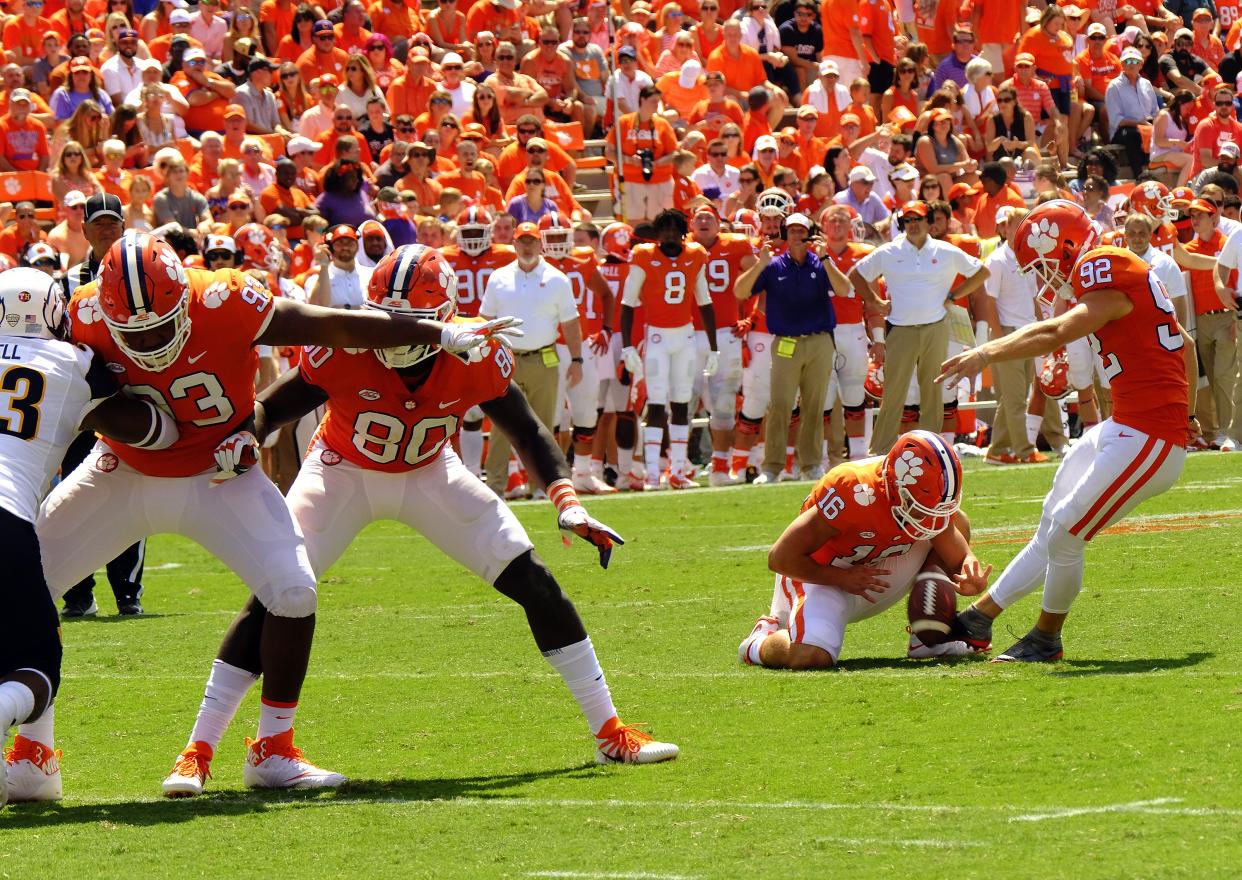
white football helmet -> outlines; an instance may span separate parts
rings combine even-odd
[[[50,339],[64,339],[67,335],[65,316],[65,305],[60,286],[52,277],[40,270],[28,267],[10,269],[0,273],[0,335],[32,337]]]
[[[756,208],[760,216],[778,215],[783,218],[789,215],[793,210],[795,206],[794,200],[785,190],[774,187],[762,192],[757,199]]]

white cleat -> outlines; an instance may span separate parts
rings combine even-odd
[[[162,784],[163,795],[170,798],[179,798],[194,797],[202,794],[206,779],[211,776],[209,768],[214,750],[205,742],[193,742],[177,758],[172,771]]]
[[[649,492],[663,491],[669,488],[668,484],[659,480],[654,481],[648,480],[644,483],[644,491]]]
[[[1219,445],[1220,451],[1225,452],[1230,452],[1235,451],[1238,447],[1236,442],[1232,438],[1224,437],[1218,441]]]
[[[320,768],[306,760],[301,750],[293,745],[293,729],[284,733],[256,740],[246,739],[247,753],[243,776],[244,783],[250,788],[337,788],[348,780],[345,776]]]
[[[977,653],[963,641],[951,641],[933,646],[924,645],[917,636],[911,635],[909,640],[907,655],[909,659],[929,659],[939,657],[958,657]]]
[[[682,474],[670,474],[668,480],[668,487],[675,490],[697,489],[700,486],[691,477],[684,473]]]
[[[717,471],[713,470],[710,474],[709,479],[709,486],[714,487],[720,487],[737,485],[744,482],[744,478],[732,474],[727,471]]]
[[[739,660],[746,665],[760,665],[757,647],[768,636],[782,628],[780,621],[775,616],[763,615],[758,618],[752,630],[744,640],[739,644],[738,651]]]
[[[618,476],[617,487],[619,491],[644,491],[645,480],[642,474],[634,471]]]
[[[613,716],[595,736],[597,748],[595,761],[599,764],[617,763],[638,764],[656,763],[677,758],[680,749],[674,744],[657,741],[636,726],[623,724],[618,717]]]
[[[580,493],[590,495],[603,495],[614,494],[619,490],[610,486],[594,474],[576,474],[572,480],[573,488]]]
[[[62,797],[62,786],[59,760],[61,753],[39,742],[17,735],[12,747],[5,752],[5,783],[7,799],[11,802],[56,801]]]

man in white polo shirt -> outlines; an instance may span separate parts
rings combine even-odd
[[[885,370],[885,387],[891,391],[884,396],[873,430],[870,454],[885,455],[897,439],[904,402],[904,393],[917,369],[921,401],[938,401],[943,396],[936,377],[950,338],[946,308],[951,301],[969,296],[983,285],[989,274],[980,261],[951,244],[929,237],[928,206],[920,200],[904,205],[899,214],[904,233],[893,241],[884,244],[858,262],[850,272],[850,280],[870,311],[887,315],[888,336],[879,328],[873,331],[873,355]],[[944,416],[939,406],[923,406],[920,415],[920,428],[938,433]],[[875,294],[872,284],[883,275],[890,297],[886,303]],[[958,275],[966,279],[954,289],[950,287]]]
[[[488,279],[480,306],[480,316],[513,315],[522,319],[523,336],[514,347],[514,381],[524,392],[533,411],[550,432],[555,422],[555,409],[558,397],[559,359],[557,352],[557,332],[562,333],[572,361],[566,375],[567,387],[573,387],[582,380],[582,343],[578,312],[568,277],[543,258],[539,226],[525,221],[516,228],[514,242],[517,257],[515,261],[496,269]],[[494,431],[491,435],[485,463],[487,484],[499,495],[505,496],[511,445],[503,433]]]

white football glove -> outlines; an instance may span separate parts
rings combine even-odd
[[[244,473],[257,464],[260,446],[254,434],[249,431],[244,430],[232,434],[219,444],[213,452],[218,471],[211,479],[211,485],[218,485]]]
[[[704,369],[704,373],[708,376],[712,376],[718,371],[719,365],[719,352],[710,349],[706,357]]]
[[[456,354],[466,353],[492,340],[496,340],[508,346],[525,334],[519,328],[523,321],[515,317],[501,317],[481,323],[461,324],[452,323],[444,325],[441,337],[441,346],[445,351]]]
[[[558,525],[561,530],[564,542],[567,546],[571,543],[570,535],[577,535],[591,543],[598,549],[601,567],[607,569],[613,546],[625,544],[621,536],[607,526],[590,516],[582,505],[575,504],[563,510],[558,516]]]
[[[642,357],[634,346],[625,346],[622,351],[622,360],[626,368],[635,379],[641,378],[643,371]]]

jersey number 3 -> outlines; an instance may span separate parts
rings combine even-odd
[[[39,406],[45,392],[45,378],[41,373],[28,367],[11,365],[0,377],[0,391],[10,393],[7,414],[0,410],[0,434],[12,436],[25,441],[33,440],[38,431],[40,415]]]

